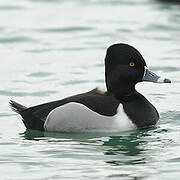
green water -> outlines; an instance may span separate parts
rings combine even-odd
[[[148,0],[62,0],[8,0],[0,2],[0,103],[0,180],[14,180],[79,179],[116,179],[129,180],[134,179],[153,180],[168,179],[179,180],[180,168],[180,79],[180,3],[169,3],[164,1]],[[150,69],[159,74],[172,80],[171,84],[140,83],[136,87],[158,110],[161,118],[156,127],[147,130],[124,132],[114,134],[104,133],[45,133],[25,129],[20,117],[10,110],[8,102],[11,98],[25,105],[30,106],[62,98],[74,94],[90,90],[96,86],[104,87],[104,59],[106,48],[116,42],[128,43],[136,47],[143,55]]]

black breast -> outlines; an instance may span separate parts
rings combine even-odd
[[[139,93],[137,92],[127,100],[122,103],[123,105],[124,110],[128,116],[132,121],[139,129],[144,128],[155,125],[157,122],[159,118],[159,115],[155,107],[143,96]]]

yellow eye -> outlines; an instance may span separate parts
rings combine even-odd
[[[129,65],[130,67],[134,67],[135,65],[135,63],[134,62],[130,62]]]

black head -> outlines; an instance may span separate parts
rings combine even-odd
[[[135,91],[135,84],[141,81],[143,77],[145,70],[146,63],[144,59],[140,53],[133,47],[129,45],[125,44],[114,44],[107,49],[107,51],[105,59],[105,72],[106,84],[108,92],[112,93],[113,94],[123,96],[123,95],[127,95]]]

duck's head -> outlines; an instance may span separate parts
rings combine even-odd
[[[134,92],[135,90],[135,84],[139,82],[146,81],[160,83],[168,83],[172,82],[168,79],[162,78],[149,70],[148,69],[145,61],[141,54],[133,47],[129,45],[120,43],[121,44],[115,44],[111,46],[107,49],[107,51],[105,59],[105,72],[106,84],[108,92],[109,92],[117,96],[121,96],[128,95]]]

